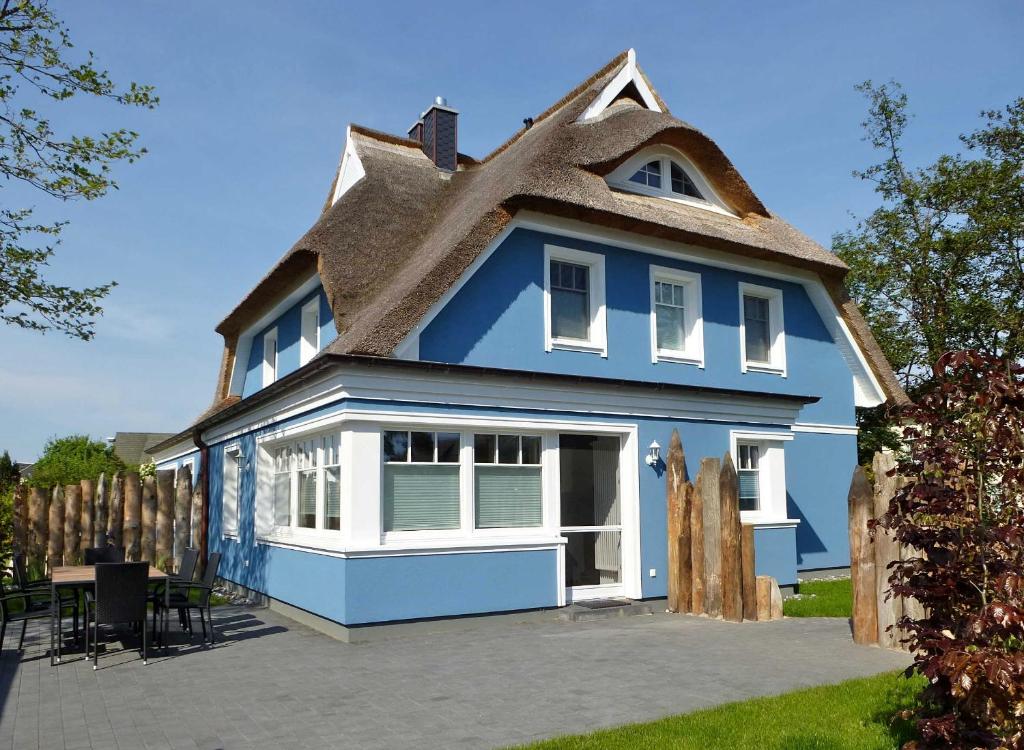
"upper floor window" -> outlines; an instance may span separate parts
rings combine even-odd
[[[730,215],[734,214],[692,163],[679,152],[668,147],[653,147],[643,151],[614,170],[606,179],[610,185],[629,191],[657,197],[662,197]]]
[[[699,274],[663,267],[651,266],[651,319],[652,361],[672,361],[703,365],[703,354],[701,282]]]
[[[241,469],[242,455],[238,445],[224,449],[222,480],[222,532],[226,535],[238,535],[239,502],[242,473]]]
[[[266,333],[263,338],[262,385],[265,387],[276,381],[278,373],[278,335],[276,327]]]
[[[300,366],[305,365],[320,351],[320,323],[319,319],[320,305],[320,299],[318,295],[302,307],[301,314]]]
[[[604,255],[559,247],[545,246],[545,315],[546,351],[556,348],[595,352],[606,356],[604,269]]]
[[[770,372],[785,376],[786,370],[782,290],[742,283],[739,287],[740,293],[740,325],[741,367],[743,372],[751,371]]]

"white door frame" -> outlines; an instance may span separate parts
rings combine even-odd
[[[618,425],[612,426],[579,424],[569,427],[561,425],[557,434],[552,437],[556,447],[559,434],[578,434],[606,436],[617,435],[620,439],[619,468],[619,489],[621,508],[621,583],[569,588],[565,586],[566,552],[565,536],[558,550],[557,590],[559,606],[564,606],[573,601],[620,596],[632,599],[642,598],[640,568],[638,425]],[[551,461],[551,482],[554,525],[561,531],[560,506],[560,460]],[[581,531],[585,527],[572,527]]]

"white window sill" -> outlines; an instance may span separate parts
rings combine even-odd
[[[755,526],[755,528],[794,528],[801,523],[800,519],[796,519],[782,518],[774,516],[767,516],[744,510],[741,514],[741,522],[744,524],[750,524]]]
[[[607,349],[606,345],[599,343],[593,343],[588,341],[569,339],[553,339],[551,343],[551,349],[554,349],[598,354],[603,357],[607,357]]]
[[[704,369],[704,361],[702,357],[693,356],[685,353],[666,350],[659,350],[656,355],[655,363],[663,362],[670,363],[692,365]]]
[[[237,531],[233,532],[222,532],[222,540],[227,541],[229,540],[237,543],[239,540],[239,535]]]
[[[377,546],[357,544],[344,544],[342,540],[324,540],[302,539],[277,535],[263,536],[256,540],[261,544],[341,557],[365,557],[510,551],[518,551],[534,549],[553,549],[567,541],[560,536],[530,534],[524,535],[488,536],[484,538],[468,538],[409,540],[387,543]]]
[[[751,372],[777,375],[781,377],[786,377],[786,368],[760,363],[751,363],[749,362],[744,364],[744,372]]]

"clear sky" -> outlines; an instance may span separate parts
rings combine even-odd
[[[139,112],[85,102],[61,106],[62,126],[75,133],[124,126],[138,130],[149,153],[141,162],[116,169],[120,190],[96,202],[57,205],[8,185],[0,195],[6,206],[33,204],[42,215],[72,221],[51,272],[54,279],[78,285],[118,280],[91,343],[0,327],[0,444],[18,460],[33,460],[49,436],[80,432],[103,438],[115,431],[179,431],[211,402],[222,346],[214,326],[315,220],[329,189],[349,122],[402,134],[436,94],[460,110],[460,150],[480,157],[622,50],[635,46],[639,62],[675,115],[705,130],[717,142],[768,206],[823,244],[877,204],[870,187],[850,175],[873,158],[861,135],[865,101],[852,87],[865,79],[902,81],[915,114],[907,143],[910,160],[925,163],[940,151],[956,149],[958,134],[976,127],[981,109],[1001,107],[1024,92],[1024,3],[1014,0],[975,3],[922,1],[708,2],[540,2],[390,3],[111,0],[96,3],[50,0],[66,20],[80,52],[91,48],[116,80],[154,83],[163,102],[154,112]]]

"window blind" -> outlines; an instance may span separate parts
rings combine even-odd
[[[298,512],[298,526],[306,528],[316,528],[316,483],[317,471],[313,469],[299,472],[298,501],[299,505]]]
[[[284,472],[275,473],[274,478],[274,521],[277,526],[289,526],[291,518],[291,475],[288,471]]]
[[[541,468],[524,468],[498,465],[494,466],[477,466],[475,472],[476,528],[536,527],[542,525]]]
[[[756,470],[742,470],[738,472],[740,509],[750,511],[759,509],[759,472]]]
[[[384,531],[403,531],[429,529],[457,529],[460,525],[459,465],[413,464],[385,464],[383,474],[383,499]]]
[[[332,530],[339,530],[341,513],[340,502],[340,467],[326,467],[325,474],[326,528]]]

